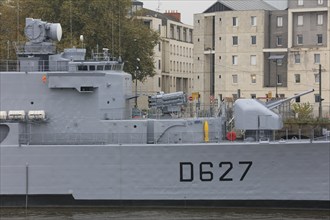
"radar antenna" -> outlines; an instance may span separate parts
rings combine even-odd
[[[41,19],[26,18],[26,24],[24,32],[28,42],[26,42],[24,46],[16,48],[18,56],[30,55],[51,54],[55,54],[56,48],[52,41],[60,41],[62,36],[62,29],[60,23],[49,23],[39,20]]]

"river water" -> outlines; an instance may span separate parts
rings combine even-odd
[[[235,209],[193,208],[195,209],[189,208],[31,208],[27,209],[7,208],[2,208],[0,211],[0,219],[3,220],[80,220],[100,220],[107,219],[130,220],[202,220],[264,220],[262,219],[279,220],[330,220],[330,210],[302,210],[256,209]]]

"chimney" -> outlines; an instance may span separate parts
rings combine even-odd
[[[171,17],[175,20],[179,22],[181,22],[181,13],[180,13],[176,10],[166,10],[164,14]]]

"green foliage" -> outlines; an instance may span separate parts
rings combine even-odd
[[[15,57],[15,51],[13,45],[12,46],[13,41],[17,41],[18,38],[19,40],[19,32],[17,32],[17,26],[16,11],[15,2],[12,1],[8,2],[4,1],[0,1],[0,59],[14,59]]]
[[[158,34],[147,27],[143,24],[141,20],[132,19],[130,23],[126,26],[127,28],[123,29],[123,39],[125,43],[123,46],[125,49],[123,52],[123,58],[126,62],[124,68],[125,71],[131,73],[134,79],[138,79],[139,81],[143,81],[148,76],[152,76],[155,74],[153,57],[154,53],[153,48],[157,45],[159,38]],[[145,41],[149,42],[146,45]]]
[[[140,20],[127,16],[131,6],[131,0],[27,0],[14,0],[7,3],[0,2],[9,7],[0,7],[0,13],[8,8],[8,12],[5,13],[5,22],[1,22],[0,28],[1,32],[0,38],[0,42],[15,41],[19,38],[23,41],[24,37],[25,18],[34,18],[53,23],[61,23],[63,34],[61,42],[56,45],[59,51],[73,46],[78,47],[84,46],[87,50],[87,55],[90,56],[92,51],[96,52],[97,48],[100,48],[98,52],[102,52],[102,48],[108,48],[112,55],[116,57],[121,56],[125,64],[125,70],[135,76],[137,63],[136,64],[137,57],[141,60],[139,63],[138,79],[142,81],[148,76],[153,76],[154,72],[153,50],[159,39],[158,34],[145,26]],[[79,41],[81,35],[85,36],[83,44]],[[5,58],[5,53],[0,53],[0,59]],[[0,46],[1,52],[5,48],[2,43]],[[19,36],[17,34],[17,29],[20,29]],[[21,25],[17,28],[17,23]],[[16,21],[19,16],[19,22]],[[9,32],[8,34],[1,34]]]
[[[309,120],[313,118],[312,111],[313,113],[313,108],[311,104],[309,103],[295,103],[293,104],[292,105],[292,109],[296,116],[297,115],[297,120],[302,120],[304,121]]]

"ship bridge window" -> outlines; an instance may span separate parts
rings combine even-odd
[[[90,86],[82,86],[84,87],[80,87],[80,92],[93,92],[94,91],[94,87]]]
[[[122,66],[123,65],[118,64],[116,65],[114,65],[114,70],[121,70]]]
[[[111,65],[105,65],[105,70],[111,70]]]
[[[102,65],[98,65],[97,68],[97,70],[103,70],[104,68],[104,66]]]
[[[87,71],[88,70],[88,66],[84,65],[78,65],[78,71]]]
[[[89,70],[91,71],[95,70],[95,66],[94,65],[90,65],[92,66],[89,66]]]

